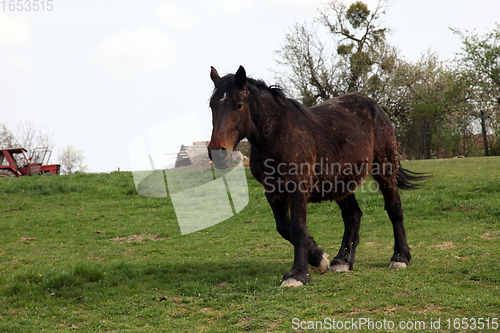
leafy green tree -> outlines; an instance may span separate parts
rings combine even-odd
[[[372,69],[375,64],[380,62],[381,50],[384,46],[388,29],[380,27],[381,16],[385,13],[386,3],[380,0],[373,12],[368,9],[367,5],[360,1],[353,3],[348,7],[343,1],[332,1],[325,10],[321,12],[320,21],[329,29],[330,33],[339,38],[337,49],[337,53],[341,56],[345,58],[349,65],[349,72],[347,92],[355,92],[362,89],[362,82],[366,80]]]
[[[409,158],[419,158],[448,157],[460,155],[475,155],[474,134],[478,116],[478,105],[489,104],[480,108],[490,110],[495,101],[499,101],[495,83],[498,77],[498,34],[489,36],[488,51],[483,42],[481,52],[473,57],[467,57],[468,67],[487,65],[488,70],[477,70],[481,75],[468,73],[465,67],[439,61],[438,56],[431,52],[423,55],[419,61],[413,63],[405,60],[396,48],[386,43],[386,35],[391,31],[380,23],[388,3],[380,0],[375,9],[371,10],[361,0],[349,5],[341,0],[334,0],[320,12],[320,16],[311,24],[298,23],[291,27],[280,50],[276,52],[278,65],[285,69],[277,72],[283,85],[307,107],[349,92],[361,92],[375,99],[384,109],[391,119],[399,141],[401,153]],[[493,124],[492,116],[498,116],[500,112],[488,111],[489,125]],[[326,28],[326,39],[322,40],[322,29]],[[477,44],[475,39],[469,39],[470,44]],[[494,35],[496,44],[490,44]],[[467,48],[466,54],[473,53]]]
[[[495,28],[492,31],[482,35],[468,31],[463,32],[457,29],[451,30],[462,39],[462,51],[456,54],[456,59],[464,74],[464,78],[473,89],[473,99],[475,103],[476,109],[475,115],[477,119],[482,119],[481,124],[483,136],[485,155],[489,155],[488,138],[487,134],[488,132],[487,124],[491,125],[491,130],[496,131],[497,137],[496,149],[500,155],[500,130],[499,126],[500,110],[500,24],[497,23]]]
[[[472,111],[471,89],[463,78],[460,70],[450,64],[441,62],[436,53],[428,52],[415,63],[408,62],[401,58],[396,59],[394,66],[390,73],[383,81],[379,102],[389,115],[395,127],[398,139],[401,143],[401,151],[411,158],[419,158],[426,159],[434,157],[448,157],[473,154],[471,140],[474,129],[474,118]]]
[[[330,98],[342,95],[348,92],[362,91],[368,93],[376,88],[378,77],[377,71],[383,70],[390,49],[385,42],[385,35],[389,29],[380,27],[381,16],[385,13],[386,2],[381,0],[372,13],[365,4],[359,1],[349,6],[340,0],[333,0],[322,12],[313,24],[297,23],[287,33],[281,49],[277,51],[277,63],[286,69],[278,72],[283,84],[288,87],[292,94],[298,97],[305,106],[311,106]],[[327,33],[333,36],[332,40],[325,43],[318,38],[318,31],[320,27],[327,27]],[[332,43],[337,44],[335,52],[331,51]]]

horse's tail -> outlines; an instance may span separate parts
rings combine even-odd
[[[397,178],[397,185],[400,189],[407,190],[418,189],[424,185],[419,183],[431,177],[431,175],[423,173],[413,172],[409,170],[403,168],[399,162],[399,166]]]

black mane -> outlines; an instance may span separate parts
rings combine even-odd
[[[248,86],[250,93],[256,95],[257,91],[265,91],[269,93],[277,103],[290,109],[294,109],[308,115],[310,114],[303,105],[298,101],[292,98],[288,98],[285,89],[277,85],[268,85],[263,81],[247,77]],[[228,74],[221,78],[216,84],[212,95],[210,99],[221,100],[226,93],[227,98],[233,98],[240,90],[236,83],[236,78],[234,74]]]

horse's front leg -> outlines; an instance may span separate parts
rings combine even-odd
[[[291,224],[289,212],[289,205],[286,197],[284,198],[276,198],[272,193],[266,193],[267,198],[273,212],[275,218],[277,230],[282,237],[293,244],[291,237]],[[308,249],[308,262],[315,273],[322,274],[329,270],[330,264],[329,257],[324,250],[320,248],[314,240],[309,234],[306,246]]]
[[[296,192],[288,194],[288,200],[290,204],[290,241],[294,247],[294,263],[291,270],[283,276],[283,282],[280,286],[293,287],[301,286],[310,281],[310,277],[308,263],[308,256],[310,240],[307,230],[306,220],[307,204],[305,194],[300,191],[296,191]]]

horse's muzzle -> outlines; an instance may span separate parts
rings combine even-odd
[[[228,168],[229,164],[229,161],[232,154],[232,152],[228,152],[226,148],[222,147],[218,148],[220,149],[214,150],[208,149],[208,154],[214,165],[216,169],[224,169]]]

